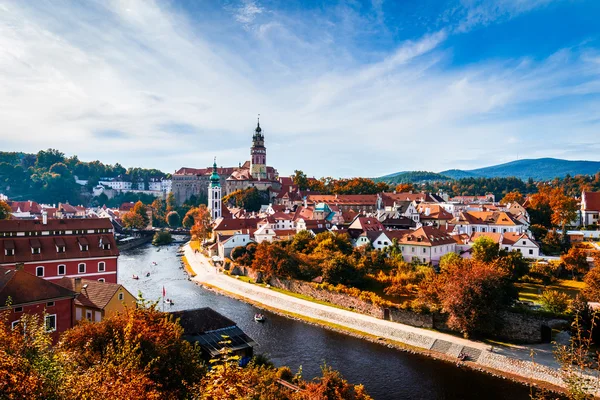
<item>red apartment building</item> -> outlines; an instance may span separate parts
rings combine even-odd
[[[113,227],[109,219],[101,218],[69,219],[49,219],[44,216],[41,220],[0,220],[0,266],[23,270],[38,277],[53,281],[66,277],[76,277],[104,282],[117,283],[117,273],[119,252],[114,238]]]
[[[49,281],[34,276],[24,271],[0,266],[0,312],[9,311],[7,322],[12,328],[16,328],[21,317],[25,314],[34,314],[44,318],[47,332],[52,332],[52,338],[56,342],[60,334],[73,327],[74,300],[78,293]]]

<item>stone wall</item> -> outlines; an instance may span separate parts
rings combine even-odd
[[[384,319],[384,310],[383,308],[349,295],[342,293],[332,292],[324,289],[318,288],[312,283],[293,280],[289,280],[278,278],[271,278],[269,282],[271,286],[283,289],[292,292],[308,296],[321,301],[325,301],[339,306],[353,310],[357,312],[375,317],[380,319]]]
[[[425,314],[393,307],[385,308],[343,293],[332,292],[318,287],[314,283],[278,278],[271,278],[268,283],[274,287],[279,288],[333,304],[381,319],[385,319],[395,322],[422,328],[429,328],[451,332],[447,325],[447,316],[439,313]],[[510,312],[504,312],[502,316],[503,323],[491,336],[495,338],[516,342],[529,343],[542,343],[542,327],[548,325],[549,319],[544,317]],[[232,274],[246,275],[260,283],[261,273],[247,267],[237,266],[232,269]]]
[[[233,275],[237,275],[246,276],[258,283],[261,283],[263,280],[262,272],[256,270],[250,267],[237,265],[231,267],[230,273]]]

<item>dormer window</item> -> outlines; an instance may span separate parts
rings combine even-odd
[[[41,252],[41,244],[38,239],[32,239],[29,241],[32,254],[40,254]]]
[[[14,256],[14,249],[9,249],[5,248],[5,255],[8,256]]]
[[[81,251],[88,251],[89,249],[89,244],[86,238],[82,237],[80,238],[78,238],[78,240],[79,246]]]

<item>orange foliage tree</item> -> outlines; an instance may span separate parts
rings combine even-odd
[[[187,213],[192,215],[194,219],[194,224],[190,230],[190,234],[198,240],[202,242],[209,238],[212,232],[212,219],[209,210],[206,205],[201,205]]]
[[[107,317],[100,323],[83,323],[66,332],[62,338],[59,349],[61,357],[77,376],[68,385],[80,395],[93,391],[137,388],[161,398],[167,393],[173,398],[185,398],[191,385],[200,380],[204,372],[201,363],[199,348],[182,339],[183,329],[172,317],[159,311],[154,307],[148,308],[128,308],[122,313]],[[113,376],[105,371],[115,371]],[[107,390],[100,386],[114,388]]]
[[[514,286],[509,279],[509,272],[490,263],[473,260],[464,260],[460,262],[449,263],[441,273],[436,275],[429,274],[423,282],[421,286],[432,286],[423,289],[423,295],[427,295],[426,301],[438,304],[448,316],[448,326],[461,332],[467,337],[473,334],[493,331],[501,321],[500,312],[510,305],[517,295]]]
[[[522,204],[524,200],[523,196],[517,189],[506,194],[500,201],[501,204],[507,204],[516,202],[520,204]]]
[[[400,183],[395,187],[395,191],[399,193],[401,193],[410,192],[415,190],[413,184],[409,183]]]

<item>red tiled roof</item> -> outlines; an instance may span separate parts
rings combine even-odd
[[[40,250],[40,254],[32,254],[32,244],[29,237],[17,237],[3,238],[0,242],[0,264],[11,264],[21,262],[29,262],[78,258],[92,258],[118,256],[119,252],[112,234],[86,234],[85,236],[77,235],[49,236],[39,236],[34,239],[39,242]],[[104,250],[99,246],[101,237],[103,243],[110,243],[110,249]],[[86,242],[89,244],[87,251],[82,251],[79,244]],[[61,253],[57,252],[57,246],[64,243],[65,251]],[[10,249],[14,247],[14,255],[6,255],[5,249]]]
[[[509,226],[522,225],[522,223],[518,221],[509,213],[501,211],[465,211],[460,213],[460,216],[452,220],[453,224],[486,225],[504,225]]]
[[[377,218],[369,217],[359,217],[350,225],[348,229],[354,230],[371,231],[382,231],[385,229],[381,222]]]
[[[79,230],[113,229],[112,225],[109,219],[105,218],[87,218],[85,219],[48,219],[47,224],[43,224],[41,220],[27,220],[23,219],[7,220],[0,220],[0,232],[31,232],[54,231]]]
[[[585,210],[583,211],[600,211],[600,192],[583,192],[582,197],[584,198],[585,202]]]
[[[104,282],[100,282],[93,280],[89,280],[81,279],[81,289],[75,300],[75,304],[82,306],[95,308],[100,310],[104,309],[117,292],[121,289],[126,290],[120,284]],[[57,284],[74,292],[76,287],[75,278],[64,277],[56,282]]]
[[[438,204],[424,203],[420,203],[417,208],[417,210],[420,214],[420,220],[451,220],[454,216],[448,212],[442,207]]]
[[[4,307],[10,297],[13,306],[16,305],[29,303],[44,302],[62,298],[75,297],[75,293],[68,289],[46,280],[23,271],[18,271],[5,267],[0,267],[0,308]]]
[[[422,246],[437,246],[451,244],[455,244],[456,242],[452,236],[443,231],[433,227],[424,226],[418,229],[414,230],[385,231],[386,234],[390,239],[395,238],[402,244],[412,244]]]
[[[17,212],[20,208],[21,212],[28,212],[32,214],[41,214],[41,208],[37,202],[33,201],[9,201],[8,203],[11,208],[13,212]]]
[[[246,229],[256,229],[258,223],[262,219],[256,218],[221,218],[217,223],[213,230],[214,232],[220,231],[224,231]]]
[[[308,202],[316,204],[319,203],[330,203],[338,205],[352,205],[356,206],[369,205],[373,205],[373,206],[377,204],[377,195],[329,195],[309,194],[307,200]]]
[[[77,213],[77,209],[73,206],[67,203],[59,203],[59,208],[58,206],[59,211],[66,213],[70,213],[74,214]]]
[[[429,202],[435,202],[435,199],[426,193],[419,193],[402,192],[398,193],[382,193],[382,201],[385,207],[392,207],[394,204],[394,202],[409,201],[413,201],[420,202],[424,201]]]

